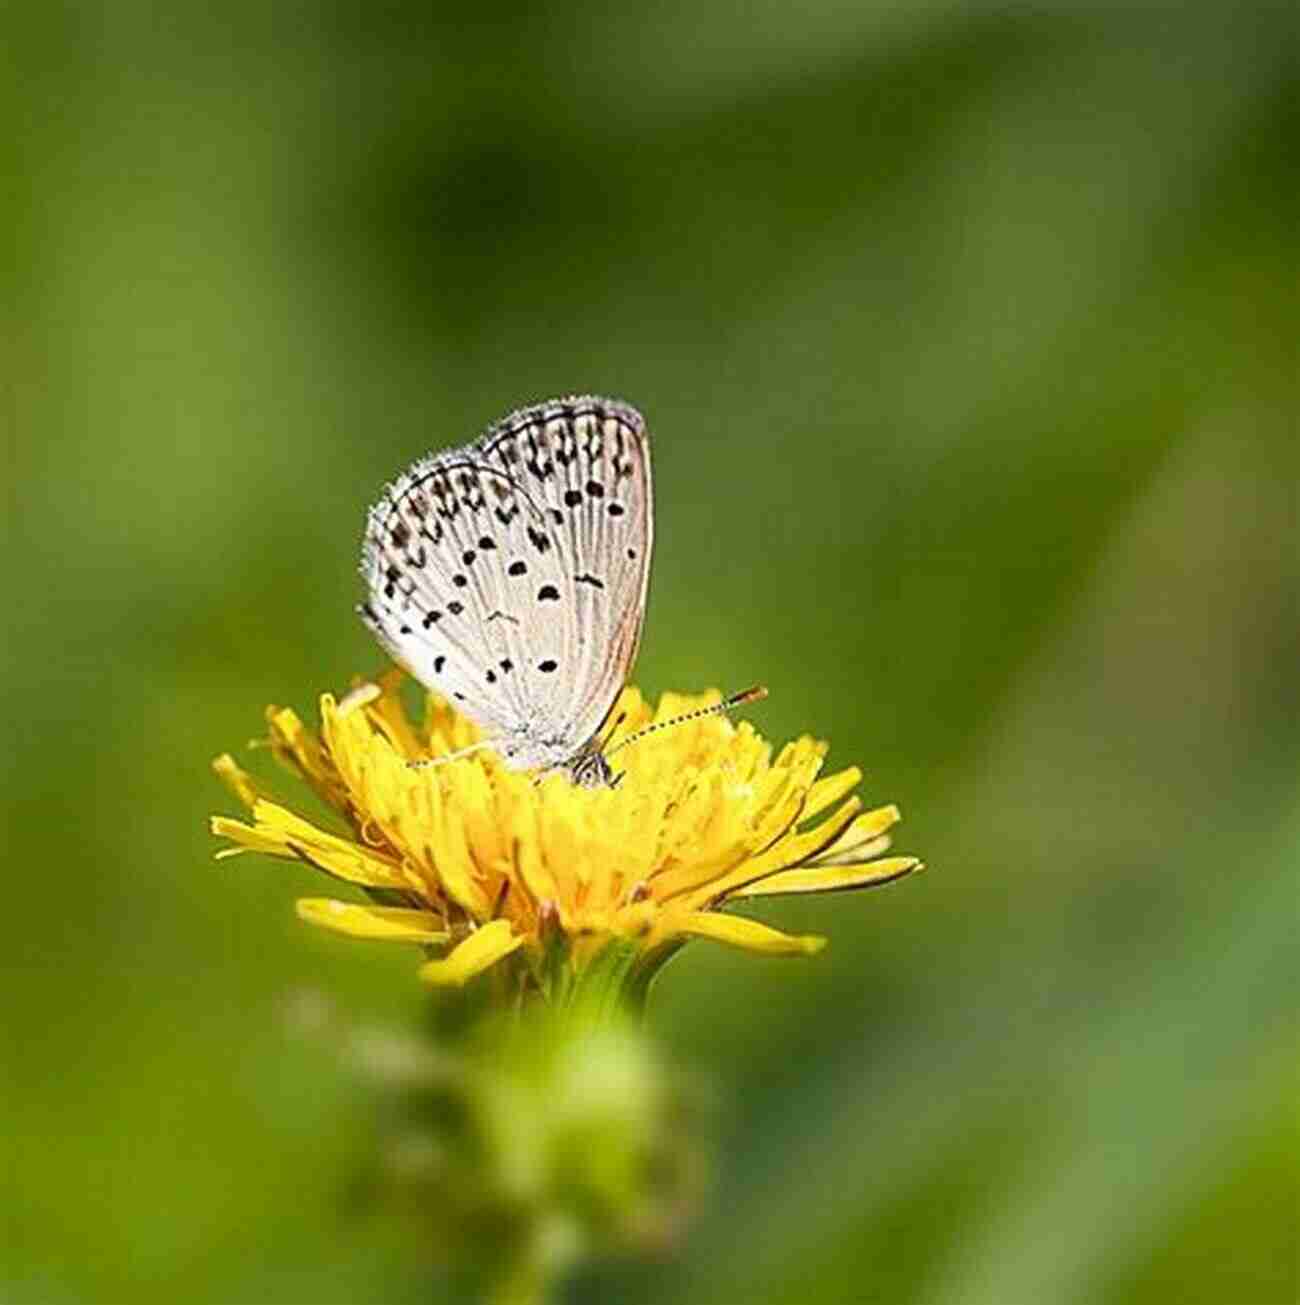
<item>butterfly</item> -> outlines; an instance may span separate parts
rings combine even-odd
[[[392,659],[475,721],[510,769],[563,769],[575,783],[594,788],[615,782],[600,742],[601,728],[625,684],[640,644],[653,546],[652,483],[648,433],[641,413],[621,400],[586,395],[563,398],[519,409],[493,425],[474,443],[420,459],[388,486],[368,515],[360,567],[368,595],[357,611]]]

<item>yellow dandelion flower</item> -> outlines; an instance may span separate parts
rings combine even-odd
[[[214,817],[212,831],[232,843],[217,856],[253,851],[304,861],[367,892],[367,903],[308,897],[297,904],[303,920],[353,937],[419,943],[432,951],[420,974],[434,984],[460,984],[502,962],[521,981],[554,996],[587,973],[614,966],[624,992],[643,991],[651,976],[688,939],[701,937],[766,954],[811,954],[825,944],[821,937],[792,935],[723,909],[740,899],[852,889],[891,882],[921,868],[915,857],[883,857],[899,812],[893,805],[863,811],[856,767],[821,777],[826,744],[805,736],[774,752],[749,724],[714,715],[650,734],[618,754],[622,777],[614,788],[583,788],[559,772],[536,777],[507,769],[489,748],[432,767],[410,765],[478,742],[478,728],[431,694],[423,724],[410,720],[399,697],[399,672],[337,700],[323,696],[319,735],[288,709],[267,710],[273,753],[343,817],[344,831],[333,833],[272,800],[227,754],[213,768],[251,813],[250,821]],[[719,696],[665,694],[653,709],[630,687],[618,703],[610,750],[636,730],[719,701]]]

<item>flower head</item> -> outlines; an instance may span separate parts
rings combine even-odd
[[[558,772],[537,778],[507,769],[489,748],[426,768],[410,765],[478,742],[479,730],[436,695],[429,695],[423,724],[411,721],[398,694],[401,675],[395,672],[344,697],[322,697],[320,733],[312,733],[290,709],[267,709],[273,753],[343,817],[344,832],[331,832],[272,800],[227,754],[213,767],[251,812],[251,822],[214,817],[212,831],[232,842],[219,856],[250,850],[300,860],[367,891],[367,903],[308,897],[297,904],[302,919],[354,937],[420,943],[435,951],[420,972],[432,983],[459,984],[498,964],[551,994],[612,962],[633,988],[644,984],[683,942],[698,936],[767,954],[808,954],[821,948],[824,938],[788,934],[722,909],[745,898],[849,889],[890,882],[920,868],[914,857],[881,857],[899,812],[892,805],[865,811],[854,791],[862,777],[856,767],[821,777],[826,745],[806,736],[774,752],[749,724],[714,715],[650,734],[617,754],[623,777],[615,788],[583,789]],[[653,710],[633,687],[620,699],[612,745],[645,726],[718,701],[718,695],[664,695]]]

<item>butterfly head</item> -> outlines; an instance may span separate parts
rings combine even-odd
[[[616,787],[622,777],[616,776],[603,752],[596,748],[592,748],[581,753],[566,764],[565,769],[571,782],[576,786],[595,789]]]

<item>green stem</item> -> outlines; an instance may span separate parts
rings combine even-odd
[[[578,1022],[599,1026],[624,1017],[633,1011],[633,993],[632,976],[640,954],[639,945],[633,941],[612,941],[586,963],[578,974],[574,976],[563,1003],[569,1017]]]

